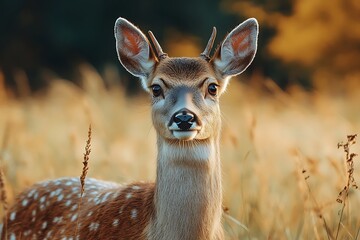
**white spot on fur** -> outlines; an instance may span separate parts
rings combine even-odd
[[[97,231],[97,230],[99,227],[99,223],[95,222],[92,222],[89,226],[90,231]]]
[[[60,223],[61,222],[63,217],[55,217],[53,220],[54,223]]]
[[[135,185],[131,187],[133,188],[131,189],[136,190],[140,190],[141,188],[139,186]]]
[[[106,202],[107,198],[111,195],[111,192],[107,192],[106,195],[105,193],[101,201],[102,202]]]
[[[42,184],[43,187],[47,187],[49,183],[48,181],[44,182]]]
[[[10,236],[9,240],[16,240],[16,237],[14,233],[11,233]]]
[[[74,204],[70,210],[73,211],[77,209],[78,205],[76,204]]]
[[[76,214],[74,214],[71,219],[72,222],[74,222],[77,218],[78,215]]]
[[[22,202],[22,206],[25,206],[23,207],[27,206],[28,202],[27,198],[26,200],[25,198]]]
[[[36,214],[36,210],[32,210],[32,215],[34,218]]]
[[[118,191],[116,192],[114,192],[112,198],[115,199],[120,195],[120,192]]]
[[[45,205],[41,204],[40,207],[41,212],[42,211],[45,210]]]
[[[48,237],[48,238],[52,236],[52,230],[51,230],[47,232],[46,237]]]
[[[96,196],[94,199],[94,203],[97,205],[101,203],[100,196]]]
[[[91,211],[86,215],[89,217],[94,213]]]
[[[28,193],[28,197],[31,197],[35,194],[36,190],[34,189],[33,189]]]
[[[55,189],[57,190],[51,192],[50,195],[50,197],[58,196],[62,191],[62,190],[60,187],[59,189]]]
[[[64,196],[62,193],[60,196],[59,194],[57,201],[59,201],[63,200]]]
[[[67,200],[65,204],[65,206],[68,206],[66,207],[70,206],[70,205],[72,201],[73,200]]]
[[[131,218],[133,219],[137,218],[138,211],[135,209],[134,208],[131,212]]]
[[[70,178],[70,182],[71,181],[74,183],[79,183],[79,178],[78,178],[72,177],[74,178]]]
[[[24,236],[29,236],[30,235],[32,231],[31,230],[27,230],[24,232]]]
[[[62,191],[64,189],[59,188],[55,191],[55,195],[59,195]]]
[[[40,202],[42,203],[45,202],[46,198],[47,197],[43,196],[40,198]]]
[[[68,199],[72,198],[73,196],[73,194],[67,194],[65,198]]]
[[[46,220],[45,222],[43,222],[41,227],[42,229],[46,229],[47,225],[47,224]]]
[[[118,226],[119,222],[119,219],[114,219],[113,223],[112,224],[114,227]]]
[[[87,187],[89,190],[96,190],[97,188],[97,186],[93,185],[91,185]]]
[[[130,194],[129,192],[126,196],[126,199],[130,199],[132,196],[131,192]]]
[[[76,195],[79,199],[81,196],[80,192],[79,194],[76,194]],[[85,197],[86,196],[86,192],[85,194],[84,192],[82,196]]]
[[[73,182],[69,181],[65,183],[66,186],[70,186],[73,185]]]
[[[16,216],[16,212],[12,212],[10,215],[10,220],[13,221],[15,220]]]
[[[121,214],[123,211],[124,206],[122,206],[119,210],[119,214]]]

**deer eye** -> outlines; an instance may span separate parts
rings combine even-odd
[[[208,93],[213,96],[216,96],[218,91],[218,85],[217,85],[213,83],[209,85],[208,88]]]
[[[160,85],[156,84],[155,84],[151,86],[152,93],[154,97],[159,97],[162,93],[162,89]]]

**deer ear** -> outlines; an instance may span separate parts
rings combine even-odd
[[[156,61],[150,48],[148,40],[144,34],[140,30],[127,20],[123,18],[118,18],[115,24],[114,30],[116,41],[116,46],[118,57],[121,63],[125,68],[128,71],[133,75],[139,77],[143,80],[147,78],[152,72],[154,68]]]
[[[230,32],[226,37],[219,48],[217,50],[212,60],[216,71],[221,74],[223,78],[234,76],[239,74],[243,72],[250,64],[254,58],[257,48],[258,28],[258,24],[256,18],[250,18],[239,25]]]

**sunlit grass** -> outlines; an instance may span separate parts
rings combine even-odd
[[[259,84],[255,87],[242,83],[234,78],[221,101],[223,121],[221,148],[224,190],[224,205],[228,207],[231,215],[247,227],[249,231],[225,217],[226,236],[230,239],[326,239],[335,235],[339,221],[339,211],[343,205],[335,202],[347,179],[343,152],[336,147],[338,143],[345,140],[348,134],[358,133],[360,129],[360,113],[358,104],[360,100],[360,87],[345,88],[336,93],[323,89],[307,92],[298,87],[294,87],[285,92],[276,87],[275,83],[265,79],[258,79]],[[82,88],[64,80],[54,79],[47,90],[29,97],[15,98],[0,89],[0,147],[0,154],[7,185],[6,192],[10,203],[14,200],[14,196],[28,186],[37,181],[65,176],[77,176],[81,173],[84,147],[90,123],[92,128],[91,143],[91,159],[88,176],[119,182],[129,182],[137,180],[155,180],[156,152],[155,133],[151,121],[149,101],[145,94],[135,97],[128,97],[119,83],[106,88],[101,77],[89,67],[81,69],[83,75]],[[344,211],[338,239],[355,239],[360,225],[357,209],[360,203],[360,192],[351,190]],[[353,178],[359,179],[359,168],[355,158]],[[359,143],[352,146],[352,152],[359,153]],[[325,218],[328,230],[323,226]]]

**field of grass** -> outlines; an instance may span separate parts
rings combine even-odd
[[[358,133],[360,129],[360,86],[357,82],[341,83],[335,88],[321,88],[308,92],[295,85],[285,92],[279,89],[273,81],[253,76],[249,85],[234,78],[221,101],[223,124],[221,147],[224,191],[224,205],[229,208],[229,214],[247,227],[248,231],[228,217],[224,217],[227,239],[335,239],[340,225],[337,239],[359,239],[360,221],[358,209],[360,205],[360,192],[352,187],[347,198],[341,221],[340,215],[343,204],[337,203],[338,193],[346,186],[348,176],[344,151],[336,145],[340,142],[346,142],[347,135]],[[151,123],[149,101],[145,94],[129,97],[120,83],[113,83],[105,87],[103,78],[88,65],[80,68],[82,75],[82,88],[64,80],[53,78],[48,89],[32,95],[15,98],[1,86],[3,80],[0,75],[0,159],[5,176],[6,192],[10,204],[16,194],[37,181],[64,176],[80,176],[88,126],[92,124],[92,143],[88,176],[118,182],[130,182],[136,180],[154,180],[156,164],[155,132]],[[354,180],[360,179],[358,159],[354,158]],[[360,154],[360,144],[354,144],[349,151]]]

